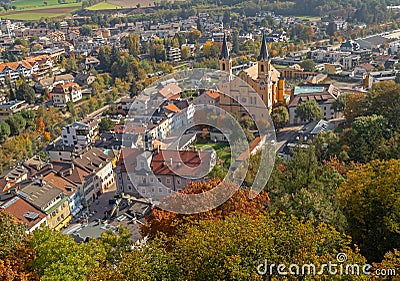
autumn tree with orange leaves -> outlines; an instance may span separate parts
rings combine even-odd
[[[176,234],[177,229],[187,221],[218,221],[223,219],[235,212],[242,213],[255,217],[267,211],[268,205],[270,201],[267,192],[261,192],[258,196],[253,199],[249,199],[249,190],[238,189],[226,202],[214,209],[201,213],[189,215],[185,215],[166,211],[156,207],[154,207],[150,216],[146,218],[146,222],[141,229],[143,235],[153,239],[158,233],[163,233],[168,236],[172,236]],[[207,182],[191,183],[186,186],[182,193],[189,194],[197,194],[211,190],[221,183],[221,179],[214,179]],[[233,189],[236,187],[231,184]]]

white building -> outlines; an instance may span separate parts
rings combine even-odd
[[[97,134],[97,130],[91,126],[80,122],[76,122],[63,128],[61,132],[63,145],[67,146],[82,147],[86,147],[90,144],[94,143],[94,139]]]
[[[103,193],[107,190],[111,188],[114,183],[115,185],[115,178],[112,163],[112,157],[108,156],[101,150],[97,148],[93,148],[80,155],[73,161],[74,165],[87,171],[95,174],[93,180],[94,192],[99,195]]]
[[[52,92],[53,102],[55,106],[64,107],[66,106],[69,101],[75,102],[81,100],[82,98],[82,93],[81,89],[79,85],[73,82],[69,82],[64,84],[59,84],[54,87]]]

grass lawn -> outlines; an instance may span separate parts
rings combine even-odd
[[[206,146],[212,147],[216,152],[218,157],[218,159],[220,159],[224,161],[224,163],[228,163],[230,162],[231,154],[230,148],[228,143],[213,143],[209,142],[211,143],[197,143],[195,146],[198,148],[202,148]]]
[[[105,2],[101,2],[97,4],[86,9],[89,10],[95,11],[98,10],[106,10],[123,9],[124,7],[125,6],[117,5]]]
[[[42,12],[34,12],[36,13],[30,12],[19,12],[21,13],[5,15],[1,15],[0,14],[1,18],[13,20],[35,20],[39,20],[42,18],[50,18],[61,17],[67,15],[64,13],[58,14]]]
[[[296,16],[299,18],[304,20],[308,20],[313,21],[322,19],[320,18],[322,17],[315,16]]]
[[[17,9],[15,10],[29,10],[43,8],[43,9],[50,8],[56,8],[70,7],[81,6],[81,3],[74,0],[67,0],[65,4],[60,4],[59,5],[58,0],[17,0],[15,1],[10,3],[11,6],[15,6]],[[44,2],[47,2],[47,5],[44,4]]]

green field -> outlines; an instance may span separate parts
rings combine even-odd
[[[231,154],[230,147],[228,143],[213,143],[209,142],[211,143],[197,143],[195,146],[198,148],[202,148],[206,146],[211,147],[214,149],[219,159],[223,160],[225,164],[230,162]]]
[[[23,12],[21,13],[5,15],[1,15],[0,13],[1,18],[5,19],[16,20],[27,20],[25,21],[33,20],[31,21],[39,20],[42,18],[49,18],[62,17],[66,15],[67,14],[61,13],[62,14],[47,13],[43,12],[43,13],[38,12],[38,13],[27,12]]]
[[[86,9],[89,10],[93,11],[102,10],[111,10],[118,9],[122,9],[125,7],[117,5],[105,2],[102,2],[88,8]]]
[[[59,5],[58,0],[46,0],[48,1],[40,0],[18,0],[14,1],[9,3],[9,4],[16,7],[16,10],[34,10],[38,9],[55,8],[74,7],[81,6],[81,2],[77,2],[74,0],[66,0],[66,4],[60,4]],[[47,5],[44,4],[44,2],[47,2]]]

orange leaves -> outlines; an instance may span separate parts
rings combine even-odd
[[[45,130],[45,124],[42,117],[38,117],[36,120],[36,129],[39,133],[43,133]]]
[[[257,216],[267,209],[269,202],[269,198],[267,193],[263,192],[256,197],[255,199],[251,200],[248,197],[249,190],[238,189],[227,202],[212,210],[205,212],[192,215],[182,215],[162,210],[157,208],[153,208],[152,213],[147,219],[146,223],[141,229],[143,234],[153,238],[160,232],[167,234],[167,236],[171,236],[175,235],[177,230],[185,221],[189,220],[193,221],[212,220],[219,221],[236,212],[243,213],[252,216]],[[214,179],[207,182],[197,183],[190,183],[181,192],[185,194],[197,194],[208,191],[216,187],[222,180]],[[231,184],[233,189],[235,187]]]

